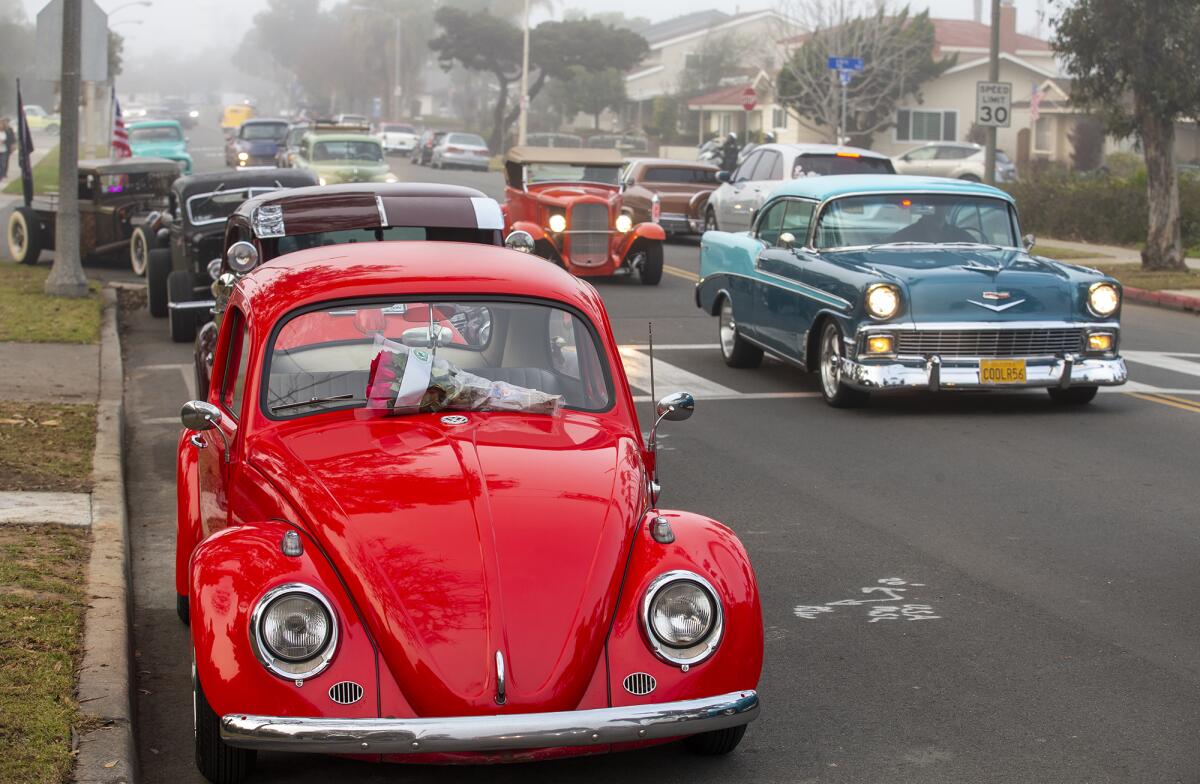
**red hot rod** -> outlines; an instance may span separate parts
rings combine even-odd
[[[580,149],[518,146],[508,152],[505,162],[506,193],[505,215],[507,232],[526,231],[534,239],[536,254],[553,261],[579,276],[619,276],[637,273],[642,283],[656,286],[662,277],[664,229],[655,222],[634,223],[629,211],[622,208],[621,170],[625,162],[615,149]]]
[[[241,782],[252,770],[257,750],[324,753],[395,762],[488,762],[530,760],[630,749],[679,739],[701,754],[729,753],[757,714],[764,633],[755,576],[743,546],[729,527],[694,513],[658,509],[654,443],[658,424],[691,415],[692,397],[680,392],[660,400],[648,445],[642,438],[631,392],[601,299],[591,286],[522,252],[467,243],[383,242],[311,248],[269,261],[236,283],[221,321],[209,398],[184,404],[178,454],[176,591],[181,618],[190,622],[194,657],[196,756],[200,771],[212,782]]]

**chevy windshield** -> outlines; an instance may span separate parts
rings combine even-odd
[[[875,194],[840,198],[831,202],[820,215],[816,229],[814,246],[819,249],[884,245],[902,246],[907,245],[961,243],[998,246],[1010,249],[1018,246],[1018,230],[1012,210],[1006,201],[996,198],[947,194]]]

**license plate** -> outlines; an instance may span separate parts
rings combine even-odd
[[[981,384],[1018,384],[1026,382],[1026,362],[1022,359],[1011,360],[1007,359],[980,359],[979,377]]]

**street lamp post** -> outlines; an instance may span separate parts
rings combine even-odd
[[[530,4],[529,0],[524,1],[523,52],[518,137],[518,145],[526,144],[528,109],[529,101],[528,90],[529,54],[530,35],[529,22]]]

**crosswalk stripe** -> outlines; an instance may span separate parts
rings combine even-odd
[[[1183,353],[1133,350],[1133,351],[1126,350],[1121,352],[1127,361],[1187,375],[1200,377],[1200,363],[1182,357],[1200,357],[1200,355]]]
[[[654,362],[654,379],[657,390],[672,391],[686,390],[697,397],[740,396],[737,391],[656,358]],[[651,391],[650,356],[638,350],[622,346],[619,351],[630,385],[644,391]]]

